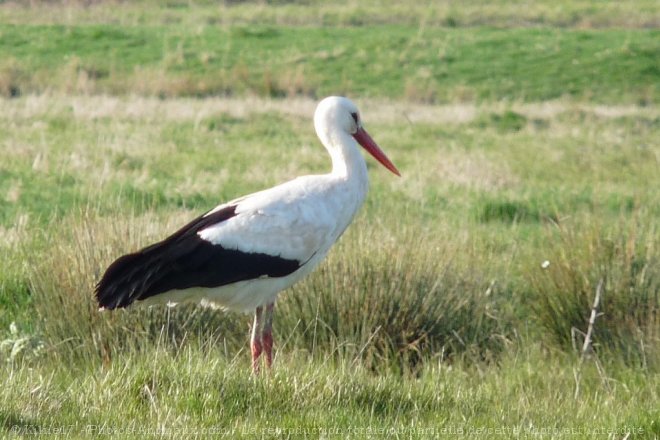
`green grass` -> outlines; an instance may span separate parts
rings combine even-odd
[[[449,3],[402,8],[393,2],[238,4],[172,1],[162,8],[147,0],[134,3],[0,5],[0,344],[0,431],[5,438],[64,432],[77,439],[103,434],[122,439],[127,429],[151,438],[209,437],[464,438],[659,438],[660,317],[660,235],[656,225],[660,210],[660,112],[657,107],[658,59],[657,5],[651,2],[536,2],[532,4],[467,2],[459,8]],[[248,317],[190,306],[143,308],[99,314],[92,296],[94,284],[113,258],[159,239],[194,216],[224,201],[303,174],[327,172],[330,164],[314,134],[311,119],[317,97],[330,93],[347,93],[358,103],[367,128],[403,173],[397,179],[368,157],[371,191],[361,213],[318,271],[279,297],[275,321],[277,359],[272,373],[256,378],[249,375]],[[593,351],[581,361],[580,354],[597,284],[603,279],[601,308],[593,330]]]
[[[377,96],[429,102],[480,101],[498,99],[534,101],[558,98],[564,96],[604,103],[623,102],[647,104],[657,102],[660,49],[660,33],[655,30],[583,30],[543,28],[500,29],[482,28],[454,29],[395,25],[343,28],[317,27],[230,26],[226,27],[204,26],[193,28],[174,25],[129,27],[108,24],[82,26],[54,25],[0,25],[0,90],[7,96],[50,90],[83,93],[132,93],[161,96],[190,96],[254,94],[276,97],[303,95],[316,97],[334,94]]]
[[[125,355],[109,366],[92,369],[58,369],[38,372],[15,365],[9,367],[11,380],[5,375],[1,394],[6,403],[1,414],[10,439],[13,425],[43,433],[50,429],[62,429],[75,437],[90,437],[100,432],[115,438],[125,438],[121,430],[133,431],[138,436],[175,438],[183,432],[192,437],[213,431],[222,438],[298,438],[306,435],[345,438],[404,437],[408,438],[451,437],[532,437],[601,438],[609,434],[616,437],[653,438],[659,434],[657,403],[658,381],[637,371],[619,367],[606,392],[595,369],[584,371],[583,385],[587,390],[574,399],[572,391],[574,383],[572,359],[559,355],[548,361],[547,355],[528,353],[523,359],[510,357],[499,366],[481,370],[470,365],[447,366],[439,364],[415,379],[393,376],[375,375],[350,363],[310,362],[305,356],[291,356],[281,361],[274,373],[258,378],[251,377],[244,363],[223,359],[220,351],[207,351],[186,346],[175,353],[161,349],[152,349],[138,356]],[[544,362],[544,369],[538,370],[538,362]]]

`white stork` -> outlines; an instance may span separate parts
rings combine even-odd
[[[369,186],[365,160],[358,150],[358,143],[390,171],[400,176],[397,169],[364,129],[357,107],[348,98],[332,96],[324,99],[318,104],[314,117],[316,133],[332,158],[332,171],[328,174],[303,176],[269,189],[245,196],[220,205],[195,219],[164,240],[136,252],[122,256],[111,264],[96,287],[96,296],[101,310],[127,307],[135,301],[172,304],[191,301],[237,311],[249,312],[256,310],[251,333],[252,368],[258,373],[260,355],[265,352],[267,367],[272,365],[272,324],[274,305],[278,293],[308,275],[324,258],[333,244],[345,230],[364,201]]]

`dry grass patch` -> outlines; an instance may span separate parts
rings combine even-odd
[[[544,0],[531,3],[509,2],[502,0],[493,2],[473,1],[462,3],[459,8],[451,2],[404,4],[391,0],[381,0],[362,2],[348,0],[330,3],[315,1],[292,1],[267,3],[254,1],[217,3],[209,1],[159,3],[152,0],[130,2],[113,0],[87,1],[51,1],[42,0],[26,2],[10,1],[3,3],[0,12],[2,19],[9,23],[69,24],[118,23],[125,25],[161,24],[195,26],[223,26],[240,23],[255,24],[322,26],[327,25],[355,26],[385,23],[430,26],[460,27],[465,26],[495,26],[500,27],[553,26],[584,29],[613,27],[636,28],[658,27],[657,5],[650,0],[608,2],[594,7],[591,1],[562,1],[558,3]]]
[[[246,118],[252,114],[275,113],[310,120],[318,100],[305,97],[288,97],[284,99],[274,99],[252,96],[238,98],[228,97],[207,97],[203,99],[180,97],[172,99],[132,95],[122,96],[44,93],[26,95],[17,100],[0,97],[0,118],[11,120],[30,119],[69,113],[76,119],[91,120],[104,118],[135,119],[150,121],[195,121],[219,114],[226,114],[233,117]],[[660,106],[613,105],[607,106],[581,103],[568,100],[558,100],[535,103],[507,102],[496,102],[477,104],[462,103],[454,104],[425,104],[376,98],[354,98],[361,108],[366,124],[404,122],[414,123],[461,124],[472,122],[480,113],[501,113],[510,110],[532,119],[554,120],[568,113],[590,115],[605,119],[625,117],[642,117],[652,119],[660,117]]]

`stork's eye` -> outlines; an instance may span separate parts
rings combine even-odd
[[[358,113],[356,112],[352,112],[351,115],[356,124],[359,125],[359,120]]]

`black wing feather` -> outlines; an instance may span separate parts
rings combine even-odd
[[[250,253],[229,249],[225,249],[200,238],[197,233],[204,228],[224,221],[236,215],[236,205],[231,205],[212,213],[198,217],[164,240],[149,246],[137,252],[122,256],[110,265],[96,287],[96,298],[101,308],[112,309],[126,307],[136,300],[140,300],[175,289],[179,290],[194,287],[216,287],[264,276],[273,277],[285,276],[299,269],[302,264],[298,261],[261,253]]]

